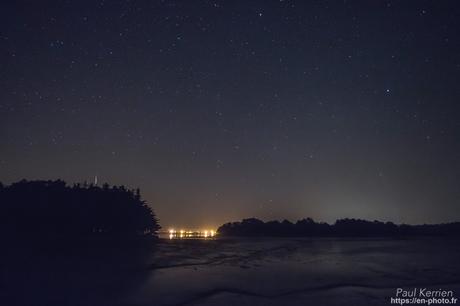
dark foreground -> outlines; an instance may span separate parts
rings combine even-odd
[[[398,286],[406,289],[421,288],[452,290],[456,298],[460,297],[460,245],[458,240],[421,238],[405,239],[329,239],[275,238],[231,239],[218,240],[163,240],[154,247],[136,245],[89,246],[82,250],[56,247],[52,249],[36,250],[23,248],[19,255],[17,250],[2,250],[0,293],[0,305],[217,305],[390,305],[390,298],[395,297]]]

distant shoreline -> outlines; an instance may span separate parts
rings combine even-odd
[[[285,220],[281,222],[277,221],[271,221],[265,222],[255,218],[251,218],[236,222],[226,223],[217,229],[218,237],[228,236],[239,237],[330,237],[334,238],[349,237],[393,237],[398,238],[423,236],[430,237],[460,237],[460,222],[456,222],[440,224],[409,225],[405,224],[398,225],[391,222],[372,221],[357,219],[339,219],[334,224],[330,224],[322,222],[318,223],[310,218],[300,220],[295,223]]]

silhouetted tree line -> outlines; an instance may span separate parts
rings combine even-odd
[[[397,225],[391,222],[370,221],[357,219],[339,219],[332,225],[322,222],[318,223],[310,218],[300,220],[295,223],[285,220],[281,222],[277,221],[272,221],[264,222],[255,218],[244,219],[240,222],[233,222],[224,224],[217,229],[220,236],[273,236],[314,237],[371,237],[406,236],[460,236],[460,222],[441,224],[425,225]]]
[[[114,237],[155,236],[160,227],[153,211],[141,197],[139,189],[132,190],[122,186],[110,186],[106,183],[101,187],[86,184],[76,184],[68,187],[63,180],[49,181],[29,181],[23,180],[5,187],[0,182],[0,236],[13,238],[22,237],[55,237],[59,236],[66,237],[109,236]]]

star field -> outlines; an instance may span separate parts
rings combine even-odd
[[[324,1],[309,3],[285,0],[279,1],[72,1],[10,2],[1,4],[0,147],[0,180],[6,183],[21,179],[64,179],[69,182],[92,181],[96,174],[100,181],[140,188],[144,197],[154,208],[162,225],[217,226],[224,222],[251,216],[267,219],[310,217],[328,222],[344,216],[414,223],[451,221],[459,218],[460,148],[460,38],[460,5],[454,1],[439,2],[429,1]]]

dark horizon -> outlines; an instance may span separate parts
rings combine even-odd
[[[123,185],[116,186],[105,183],[98,186],[96,179],[94,183],[69,184],[62,180],[49,181],[39,180],[32,181],[22,180],[8,185],[0,184],[0,234],[5,244],[14,246],[34,243],[44,246],[60,245],[76,249],[88,243],[116,243],[128,244],[144,241],[147,245],[158,242],[158,238],[175,239],[215,239],[243,237],[280,237],[293,238],[297,237],[318,238],[357,238],[361,237],[388,238],[460,238],[460,221],[450,223],[413,225],[354,218],[341,218],[332,223],[318,222],[308,216],[293,222],[289,220],[270,220],[265,222],[259,219],[251,217],[238,221],[222,224],[217,228],[208,228],[195,229],[188,227],[162,228],[154,210],[143,198],[140,189],[134,189]]]
[[[0,93],[0,180],[7,184],[23,179],[62,179],[70,183],[92,182],[95,176],[103,183],[140,188],[146,201],[154,208],[163,227],[217,228],[220,224],[253,216],[263,220],[312,218],[319,221],[331,222],[339,218],[355,218],[413,224],[440,223],[460,220],[460,176],[460,103],[460,77],[459,2],[412,1],[326,2],[287,1],[143,1],[77,2],[57,1],[25,3],[18,1],[1,3],[0,59],[2,70]]]
[[[307,218],[311,218],[318,222],[324,222],[332,225],[337,220],[346,218],[372,221],[376,220],[382,222],[391,222],[397,224],[419,225],[428,224],[443,224],[459,222],[460,217],[448,217],[442,220],[427,222],[422,220],[413,222],[403,220],[410,220],[412,215],[400,215],[395,219],[388,219],[376,216],[376,217],[367,218],[360,215],[344,214],[346,215],[321,219],[310,215],[291,215],[281,212],[278,217],[276,216],[244,215],[238,215],[232,219],[227,219],[223,218],[221,222],[215,220],[220,220],[210,214],[204,213],[200,211],[195,213],[201,217],[196,222],[193,213],[182,216],[176,215],[176,220],[182,220],[178,222],[164,221],[159,215],[159,220],[163,230],[167,231],[170,228],[205,229],[216,229],[223,224],[240,220],[252,218],[256,218],[266,222],[273,221],[280,221],[287,220],[293,222]],[[22,180],[31,181],[50,181],[61,180],[61,178],[52,178],[42,179],[44,178],[30,179],[23,178],[17,181],[6,182],[0,181],[1,184],[8,185]],[[101,186],[104,184],[109,184],[115,186],[125,186],[131,189],[135,189],[139,187],[121,183],[113,184],[102,180],[99,176],[97,186]],[[89,185],[94,184],[95,176],[92,181],[88,179],[72,182],[66,182],[70,185],[75,184],[82,184],[86,183]],[[144,197],[148,205],[158,211],[158,206],[160,211],[162,206],[148,201],[148,198]],[[141,189],[144,195],[146,193]],[[190,215],[193,218],[189,219]]]
[[[314,219],[309,216],[304,216],[296,220],[282,219],[260,219],[254,216],[247,216],[240,221],[236,220],[230,220],[215,227],[211,226],[196,228],[181,225],[165,227],[161,225],[161,221],[155,216],[154,207],[143,199],[141,190],[124,185],[113,185],[106,183],[98,183],[96,176],[94,182],[68,183],[61,179],[53,180],[28,180],[24,179],[10,184],[5,184],[0,181],[0,192],[9,190],[14,186],[16,196],[23,193],[25,197],[21,199],[21,206],[31,205],[36,206],[36,201],[33,195],[26,194],[31,191],[35,192],[41,190],[49,199],[53,204],[53,209],[48,208],[40,212],[46,216],[48,214],[60,213],[63,211],[55,210],[60,206],[65,207],[70,202],[74,203],[73,210],[78,209],[79,205],[83,209],[87,209],[87,204],[78,193],[74,193],[72,198],[64,198],[60,192],[56,193],[59,189],[88,191],[93,190],[104,192],[114,190],[117,192],[121,191],[129,196],[134,196],[148,207],[153,210],[151,211],[154,222],[160,226],[151,232],[160,233],[170,233],[172,229],[176,234],[183,230],[193,230],[197,231],[212,230],[214,234],[220,229],[230,225],[238,225],[253,221],[267,225],[273,224],[290,226],[297,225],[307,222],[319,226],[335,227],[338,223],[348,222],[352,222],[372,224],[387,225],[391,227],[411,227],[415,228],[419,227],[423,228],[432,226],[436,227],[453,225],[452,230],[442,234],[448,236],[455,236],[459,231],[454,227],[460,227],[460,220],[453,220],[448,222],[436,223],[411,224],[405,223],[396,223],[390,220],[384,220],[376,219],[370,220],[351,217],[347,217],[339,218],[332,222]],[[92,199],[90,197],[85,200],[92,200],[90,205],[98,205],[99,200],[103,206],[109,204],[104,198],[99,198]],[[14,201],[14,197],[0,201],[6,207],[10,207],[8,202]],[[44,222],[37,216],[38,224],[32,225],[36,227]],[[417,235],[430,235],[434,233],[428,231],[428,233],[417,233]],[[118,200],[122,203],[127,200],[112,198],[111,201]],[[57,196],[61,197],[59,201],[55,202]],[[8,209],[3,215],[8,216]],[[110,210],[110,205],[104,209]],[[41,214],[38,210],[34,214]],[[246,235],[251,236],[251,233],[247,232]],[[12,206],[19,205],[18,202]],[[60,234],[58,230],[55,234]],[[113,205],[117,205],[116,201]]]

